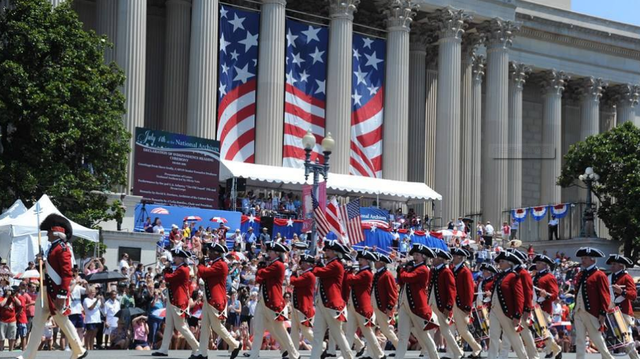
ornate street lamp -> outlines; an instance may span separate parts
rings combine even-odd
[[[594,226],[594,211],[591,194],[592,188],[593,183],[598,181],[600,177],[597,173],[594,172],[592,167],[587,167],[584,174],[580,175],[579,179],[586,184],[587,188],[586,207],[584,211],[583,218],[583,223],[581,231],[581,238],[590,238],[595,237]]]
[[[305,181],[307,181],[310,173],[313,173],[313,185],[312,189],[314,195],[317,199],[318,194],[319,176],[322,175],[325,181],[328,179],[329,169],[329,159],[335,145],[335,142],[331,136],[331,132],[328,132],[326,137],[323,139],[321,144],[324,157],[324,163],[320,164],[317,158],[315,162],[311,161],[311,154],[316,144],[316,140],[311,130],[308,130],[302,140],[305,151],[305,160],[304,164],[305,168]],[[310,235],[309,252],[315,255],[316,249],[316,241],[315,237],[316,233],[316,225],[314,220]]]

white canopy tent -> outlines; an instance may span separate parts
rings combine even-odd
[[[27,211],[27,209],[23,202],[19,199],[14,202],[12,206],[7,209],[4,213],[0,214],[0,221],[6,218],[15,218],[21,215]]]
[[[33,260],[38,252],[38,236],[39,228],[37,208],[39,208],[39,217],[41,223],[49,214],[56,213],[62,215],[53,204],[47,195],[43,195],[38,201],[36,205],[16,216],[12,215],[8,215],[0,220],[0,257],[7,258],[12,272],[16,273],[24,271],[29,261]],[[70,220],[73,231],[73,236],[83,238],[97,243],[99,239],[99,231],[82,226]],[[46,251],[48,241],[44,233],[42,239],[43,246]],[[9,209],[14,208],[15,204]]]
[[[327,184],[327,194],[342,195],[359,194],[365,197],[381,200],[409,203],[415,203],[433,200],[442,200],[442,196],[423,183],[399,181],[366,177],[329,173]],[[248,186],[299,191],[301,185],[305,183],[304,176],[304,169],[261,165],[222,160],[220,171],[220,180],[225,181],[230,178],[245,178]],[[313,175],[311,173],[306,183],[311,184]]]

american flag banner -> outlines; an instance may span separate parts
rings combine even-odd
[[[314,218],[319,238],[323,238],[327,236],[327,235],[331,230],[330,225],[326,218],[325,213],[320,206],[312,190],[311,196],[312,198]]]
[[[255,123],[256,103],[256,79],[258,55],[259,13],[240,10],[230,6],[221,6],[219,24],[219,48],[218,127],[217,136],[220,143],[220,151],[221,159],[250,163],[254,162]]]
[[[382,174],[382,154],[384,94],[385,40],[372,38],[356,33],[353,37],[352,114],[351,119],[350,174],[362,176],[379,178]]]
[[[346,226],[346,232],[348,239],[349,243],[353,246],[364,241],[364,236],[362,231],[362,227],[360,209],[360,199],[356,199],[340,207],[340,216],[342,220],[344,228]]]
[[[332,197],[328,204],[326,206],[326,214],[327,220],[330,226],[330,230],[340,239],[344,239],[346,237],[346,233],[344,229],[343,224],[340,217],[339,205],[335,197]]]
[[[310,128],[316,139],[316,145],[311,157],[313,161],[322,154],[321,143],[324,136],[325,122],[325,106],[326,96],[325,92],[327,65],[328,29],[324,27],[311,25],[293,20],[286,19],[286,60],[285,71],[286,75],[283,155],[283,166],[287,167],[302,168],[304,164],[305,153],[302,138]]]

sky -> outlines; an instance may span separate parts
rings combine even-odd
[[[573,11],[598,17],[635,25],[640,26],[640,0],[571,0],[572,11]]]

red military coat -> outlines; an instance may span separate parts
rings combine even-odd
[[[544,290],[549,294],[545,297],[544,301],[538,301],[538,303],[542,309],[544,311],[549,314],[553,314],[552,306],[554,301],[557,299],[559,293],[559,289],[556,278],[553,274],[546,270],[536,274],[533,279],[533,285],[538,288]]]
[[[456,287],[455,278],[452,271],[445,265],[443,265],[439,268],[434,268],[431,272],[431,277],[429,282],[428,299],[432,296],[432,292],[435,297],[437,307],[440,312],[444,312],[446,310],[451,311],[455,302],[456,296]]]
[[[290,277],[290,283],[293,287],[293,307],[303,313],[308,318],[302,322],[310,326],[310,319],[314,317],[315,311],[313,300],[315,290],[316,278],[311,268],[300,275],[294,274]]]
[[[390,311],[394,309],[398,300],[398,291],[394,277],[386,268],[381,268],[375,273],[373,283],[373,292],[376,304],[378,309],[384,312]]]
[[[515,270],[522,284],[523,294],[524,298],[524,302],[523,311],[531,312],[533,304],[532,305],[533,297],[533,281],[531,276],[529,272],[522,266],[518,266]]]
[[[351,294],[351,286],[347,283],[348,274],[352,273],[352,268],[351,270],[345,271],[343,277],[341,291],[341,295],[345,303],[345,305],[348,303],[350,294]]]
[[[351,292],[351,296],[356,312],[366,318],[371,318],[373,315],[373,308],[371,304],[371,292],[373,281],[373,274],[369,267],[363,267],[355,274],[347,274],[347,284],[352,288]]]
[[[522,317],[524,306],[524,297],[522,283],[517,274],[512,270],[499,273],[494,283],[494,290],[492,295],[497,295],[502,310],[505,315],[511,319],[519,319]]]
[[[68,300],[70,284],[73,277],[72,270],[72,254],[68,243],[58,239],[52,243],[48,251],[46,261],[47,273],[44,284],[47,288],[47,298],[51,315],[56,314],[55,300],[59,298]],[[68,315],[68,310],[60,314]]]
[[[408,268],[401,267],[398,271],[398,280],[401,286],[401,292],[406,291],[407,298],[412,312],[419,317],[426,320],[431,320],[432,316],[432,310],[428,302],[427,292],[426,289],[429,277],[429,269],[423,264]]]
[[[576,278],[576,295],[582,295],[586,309],[590,314],[596,317],[607,314],[610,303],[609,282],[606,274],[593,265],[592,269],[580,271]]]
[[[616,296],[616,298],[620,297],[624,298],[622,301],[615,304],[620,308],[621,312],[627,315],[633,316],[634,312],[632,307],[632,303],[637,297],[637,292],[635,284],[632,277],[628,273],[627,271],[619,271],[621,272],[611,274],[611,285],[616,284],[623,287],[622,292],[619,296]]]
[[[342,311],[345,307],[345,302],[342,296],[342,286],[344,274],[344,268],[337,258],[334,258],[327,263],[324,267],[314,267],[313,274],[319,279],[319,292],[323,305],[327,308]]]
[[[283,312],[285,305],[282,288],[285,276],[285,267],[283,262],[277,259],[268,264],[267,266],[258,270],[256,274],[256,283],[261,284],[261,290],[263,299],[266,306],[277,314],[276,321],[284,321],[288,318],[284,316]]]
[[[198,276],[203,279],[204,283],[206,300],[211,306],[220,312],[224,312],[227,307],[227,299],[226,284],[228,273],[228,266],[222,258],[218,258],[211,262],[209,267],[203,264],[198,264]]]
[[[167,284],[170,303],[186,313],[188,308],[191,291],[190,273],[187,264],[185,263],[179,266],[173,271],[170,269],[165,269],[164,278]],[[186,316],[183,312],[182,317]]]
[[[463,263],[456,269],[454,269],[453,273],[455,278],[456,288],[456,306],[466,312],[471,311],[473,305],[475,285],[473,280],[473,276],[469,268]]]

